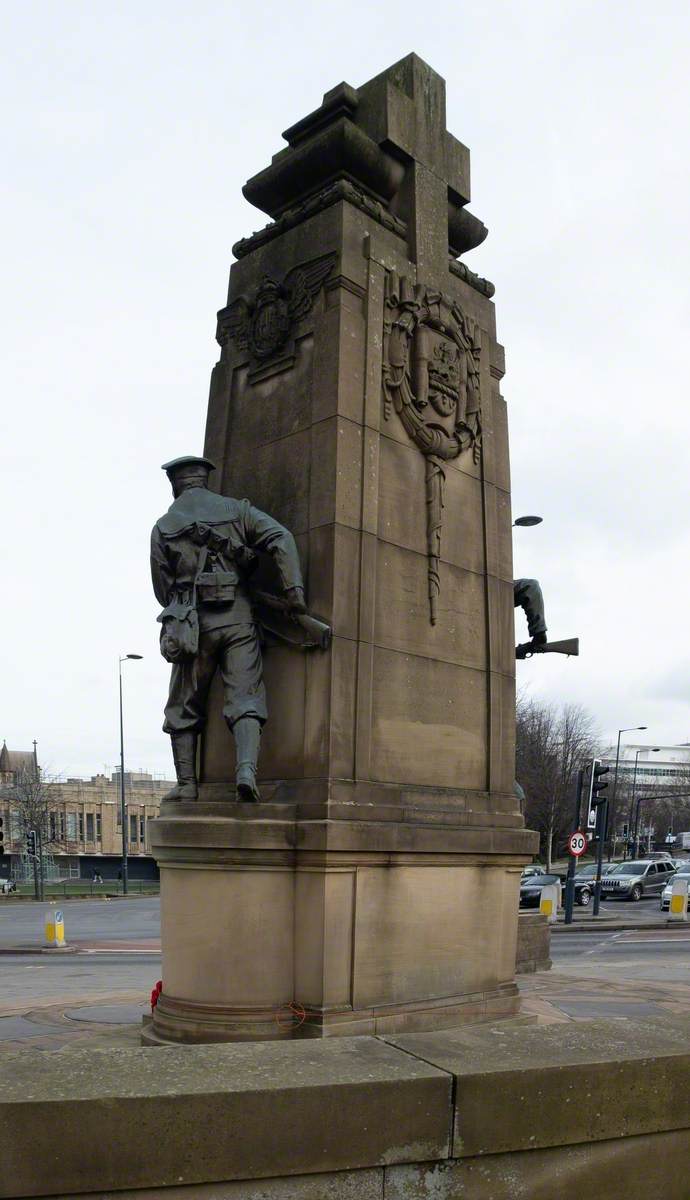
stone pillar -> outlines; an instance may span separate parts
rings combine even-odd
[[[525,831],[514,793],[514,645],[509,462],[505,404],[500,393],[504,354],[495,334],[493,287],[457,259],[487,236],[483,224],[469,213],[469,151],[445,130],[445,82],[413,54],[356,91],[344,83],[326,95],[321,107],[284,133],[288,146],[244,187],[246,197],[274,221],[235,246],[227,306],[218,314],[219,361],[213,372],[204,452],[219,466],[210,484],[224,494],[248,498],[292,529],[301,552],[310,609],[333,625],[333,644],[327,653],[269,646],[264,663],[270,710],[260,761],[262,803],[256,808],[235,803],[232,743],[213,694],[201,755],[200,801],[165,807],[150,830],[161,873],[164,992],[156,1010],[152,1039],[202,1041],[430,1029],[516,1010],[514,975],[520,869],[536,848],[536,835]]]

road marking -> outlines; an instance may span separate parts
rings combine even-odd
[[[79,949],[76,953],[88,955],[99,954],[137,954],[160,955],[161,951],[157,949],[130,949],[124,948],[120,949],[112,948],[87,948]]]
[[[690,943],[690,936],[677,936],[653,938],[655,937],[645,938],[635,938],[627,937],[623,945],[637,944],[646,945],[665,943],[674,944],[679,944]]]

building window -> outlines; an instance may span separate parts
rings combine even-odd
[[[142,845],[144,845],[146,839],[145,822],[145,815],[141,814],[139,818],[139,840]]]
[[[59,839],[62,843],[66,840],[66,829],[65,812],[61,811],[58,815],[59,815]]]
[[[79,831],[79,840],[84,843],[84,816],[83,811],[80,811],[78,815]]]
[[[22,827],[21,814],[17,811],[11,811],[9,815],[9,827],[10,838],[13,840],[17,840],[21,839],[22,833]]]
[[[94,813],[86,813],[86,840],[89,844],[94,842]]]
[[[129,822],[130,830],[130,842],[135,843],[138,841],[137,830],[138,832],[137,817],[135,814],[130,814]]]
[[[102,818],[100,813],[96,813],[96,840],[100,845],[102,838]]]
[[[66,833],[68,841],[77,841],[77,814],[73,812],[68,812],[66,815]]]
[[[53,810],[49,814],[49,840],[54,843],[57,839],[57,815]]]

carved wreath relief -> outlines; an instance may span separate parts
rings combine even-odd
[[[481,442],[480,375],[481,334],[478,324],[461,310],[457,303],[430,289],[390,272],[386,277],[384,316],[383,379],[384,417],[388,421],[394,408],[410,438],[425,457],[426,475],[428,586],[431,625],[436,623],[440,581],[439,571],[445,475],[444,463],[471,449],[476,462],[479,457]]]
[[[336,256],[332,253],[294,267],[280,283],[266,274],[253,297],[240,297],[218,313],[217,341],[222,345],[231,340],[242,350],[248,349],[253,359],[260,363],[266,362],[285,349],[295,324],[310,312],[319,289],[332,270]]]

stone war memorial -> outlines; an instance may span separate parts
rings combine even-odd
[[[520,1013],[515,974],[520,872],[538,841],[523,825],[514,791],[514,642],[509,468],[502,351],[495,334],[492,286],[461,262],[487,231],[469,211],[469,153],[446,129],[444,81],[413,54],[356,90],[343,83],[284,135],[288,144],[244,189],[272,223],[236,245],[227,302],[218,315],[220,360],[213,371],[205,442],[165,465],[160,508],[151,541],[153,586],[161,607],[161,648],[173,667],[165,714],[178,779],[150,833],[161,871],[162,989],[139,1046],[8,1052],[0,1060],[0,1197],[105,1200],[552,1200],[565,1194],[595,1194],[603,1200],[688,1200],[690,1019],[685,1013],[552,1023]],[[519,952],[534,968],[549,962],[533,918],[532,939]]]
[[[321,107],[285,131],[286,147],[243,188],[246,198],[272,218],[272,225],[235,244],[227,304],[218,315],[219,361],[212,374],[203,459],[182,460],[172,472],[201,470],[200,486],[179,496],[166,518],[173,532],[193,514],[241,545],[234,574],[222,574],[252,620],[244,590],[289,597],[290,591],[333,631],[329,646],[306,650],[269,637],[263,656],[266,697],[239,700],[222,680],[240,669],[233,651],[211,686],[205,710],[179,715],[179,696],[166,707],[166,728],[188,756],[187,774],[150,829],[161,872],[163,987],[146,1042],[204,1042],[429,1030],[516,1012],[515,957],[520,869],[536,849],[537,836],[524,829],[514,791],[514,651],[510,487],[502,347],[496,337],[492,285],[467,268],[459,257],[486,237],[485,226],[470,211],[469,150],[446,130],[444,81],[413,54],[357,90],[343,83],[325,95]],[[259,764],[255,793],[240,778],[246,726]],[[245,497],[258,515],[248,532],[235,504]],[[200,599],[201,644],[219,635],[202,632],[213,606]],[[202,672],[214,671],[206,650]]]

